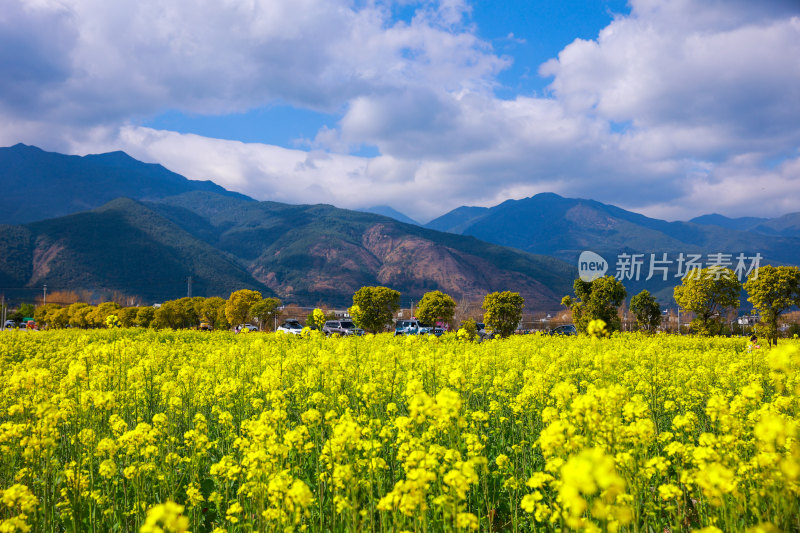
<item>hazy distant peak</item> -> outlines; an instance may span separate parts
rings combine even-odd
[[[387,205],[379,205],[366,208],[357,209],[358,211],[386,216],[407,224],[420,225],[418,222],[393,208]]]

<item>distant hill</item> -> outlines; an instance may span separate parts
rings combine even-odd
[[[452,221],[452,226],[439,225],[442,229],[532,253],[554,256],[576,266],[581,251],[590,250],[599,253],[610,262],[610,273],[615,273],[618,254],[644,254],[648,261],[653,253],[660,259],[667,252],[667,259],[673,261],[667,281],[653,279],[644,283],[649,271],[645,272],[638,283],[634,280],[626,280],[630,296],[644,287],[659,293],[663,301],[671,300],[671,289],[676,283],[678,254],[700,254],[704,265],[708,262],[709,254],[732,254],[731,260],[741,253],[750,258],[759,252],[763,258],[760,264],[800,264],[800,236],[796,232],[798,219],[791,215],[777,219],[748,219],[730,219],[716,215],[699,218],[702,223],[670,222],[651,218],[592,200],[565,198],[550,192],[519,200],[509,200],[483,211],[461,206],[436,221]],[[721,224],[732,226],[754,225],[749,232],[727,228]]]
[[[226,190],[210,181],[193,181],[168,170],[160,165],[143,163],[122,152],[116,152],[79,157],[44,151],[36,147],[18,144],[0,150],[0,221],[5,224],[19,224],[56,217],[96,208],[116,198],[125,197],[142,200],[151,200],[196,190],[205,191],[247,200],[246,196]]]
[[[434,231],[381,215],[339,209],[326,205],[291,205],[253,200],[210,183],[188,180],[159,166],[141,163],[121,152],[81,157],[49,153],[34,147],[18,145],[0,150],[0,170],[7,195],[1,196],[2,220],[16,223],[0,226],[0,284],[8,296],[48,285],[49,290],[89,290],[103,293],[116,292],[143,297],[145,301],[156,302],[185,295],[190,275],[193,295],[227,297],[232,291],[248,287],[299,305],[350,305],[353,292],[364,285],[386,285],[402,292],[403,298],[418,300],[426,291],[440,289],[458,299],[475,301],[496,290],[516,290],[525,297],[527,309],[557,310],[561,297],[571,288],[573,267],[555,258],[533,255],[464,236]]]
[[[466,206],[461,206],[425,224],[425,228],[454,233],[463,233],[466,228],[475,223],[482,217],[489,213],[489,208],[484,207]]]
[[[418,222],[389,206],[382,205],[384,206],[376,206],[360,209],[358,211],[386,216],[407,224],[420,225]]]
[[[417,299],[430,290],[441,290],[458,299],[479,300],[487,293],[498,290],[515,290],[524,295],[529,309],[557,309],[561,298],[571,286],[573,274],[570,265],[553,258],[533,255],[480,241],[474,238],[438,232],[372,214],[341,209],[326,205],[290,205],[271,202],[248,202],[207,193],[193,192],[147,204],[164,216],[218,249],[237,258],[258,281],[268,286],[286,301],[315,302],[343,305],[351,303],[351,295],[364,285],[386,285],[400,291],[407,298]]]
[[[767,220],[754,227],[753,231],[769,235],[773,235],[787,237],[796,237],[800,238],[800,212],[788,214],[777,218]]]
[[[339,209],[328,205],[294,205],[257,201],[206,182],[190,181],[157,165],[144,164],[120,152],[81,157],[49,153],[33,147],[18,145],[0,150],[0,172],[8,194],[0,196],[1,220],[15,223],[0,226],[0,286],[7,288],[93,289],[118,291],[156,301],[185,295],[186,277],[193,277],[193,294],[226,296],[233,290],[250,287],[279,297],[287,304],[348,306],[355,291],[365,285],[387,285],[400,291],[404,298],[416,300],[429,290],[439,289],[459,299],[474,301],[497,289],[522,292],[529,310],[558,310],[561,297],[571,291],[580,252],[591,249],[607,260],[610,274],[619,273],[620,258],[637,254],[644,259],[638,279],[624,279],[629,296],[646,287],[670,304],[673,287],[679,283],[678,257],[695,254],[703,264],[720,253],[734,266],[737,253],[749,258],[761,253],[761,264],[800,264],[800,212],[772,219],[702,216],[687,222],[666,222],[592,200],[565,198],[550,192],[489,207],[462,206],[422,226],[400,221],[405,216],[388,207],[371,208],[380,214]],[[668,254],[666,279],[647,269],[652,259]]]
[[[722,227],[728,229],[743,231],[747,231],[752,229],[760,224],[771,220],[766,218],[750,217],[731,218],[716,214],[710,214],[693,218],[689,222],[702,225],[710,225]]]
[[[193,236],[147,207],[131,199],[119,198],[95,210],[20,226],[3,226],[0,230],[0,281],[8,288],[48,285],[51,290],[74,290],[117,291],[125,294],[141,296],[150,301],[158,301],[185,296],[187,291],[187,277],[192,276],[193,295],[217,295],[227,297],[232,291],[244,288],[259,290],[268,295],[274,294],[269,288],[256,280],[233,259]]]

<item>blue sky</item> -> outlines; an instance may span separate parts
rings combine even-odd
[[[328,203],[352,209],[386,204],[418,220],[426,221],[461,205],[489,206],[542,192],[594,199],[672,221],[714,212],[730,216],[772,216],[797,210],[800,198],[800,4],[795,0],[556,0],[492,2],[473,0],[242,0],[200,3],[193,0],[110,2],[103,0],[8,0],[0,22],[0,146],[21,142],[76,155],[122,149],[140,160],[157,162],[192,179],[208,179],[256,198],[291,203]]]
[[[511,1],[501,2],[484,0],[472,3],[467,19],[475,26],[477,34],[494,48],[498,54],[510,57],[512,61],[497,77],[497,85],[493,93],[499,98],[511,99],[520,94],[544,94],[551,79],[538,74],[538,67],[576,39],[593,39],[615,16],[629,13],[627,2],[616,0]],[[187,113],[172,109],[144,120],[140,124],[146,127],[252,143],[263,143],[290,148],[307,148],[307,139],[312,139],[322,127],[334,128],[342,116],[342,112],[325,112],[296,107],[279,101],[246,112],[218,115]],[[409,20],[414,16],[416,5],[409,4],[394,8],[394,21]],[[352,153],[359,155],[372,156],[378,154],[374,147],[359,146]]]

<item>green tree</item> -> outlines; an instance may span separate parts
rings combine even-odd
[[[490,293],[486,295],[482,305],[484,312],[484,322],[496,333],[503,337],[507,337],[513,333],[522,319],[522,313],[524,306],[524,299],[519,293],[508,291]]]
[[[626,299],[627,292],[623,284],[611,275],[601,277],[589,282],[578,279],[574,280],[573,288],[577,300],[573,300],[570,296],[565,296],[562,300],[562,304],[571,309],[573,322],[580,333],[586,333],[589,323],[593,320],[601,320],[605,322],[607,331],[618,331],[622,328],[618,313],[618,309]]]
[[[89,318],[90,313],[94,310],[94,308],[85,303],[77,302],[69,306],[69,326],[80,328],[85,328],[90,325]]]
[[[349,315],[356,327],[364,329],[362,322],[363,314],[359,306],[354,304],[348,310]]]
[[[452,297],[438,290],[436,291],[427,292],[419,303],[417,311],[417,316],[421,322],[434,326],[437,322],[441,322],[449,324],[452,322],[455,313],[456,303]]]
[[[683,277],[681,285],[674,288],[674,299],[682,309],[693,312],[696,318],[691,323],[692,330],[701,335],[713,335],[721,332],[722,324],[721,318],[725,310],[731,308],[736,309],[740,304],[739,298],[742,286],[731,269],[723,268],[708,267],[708,268],[692,270]]]
[[[632,297],[630,307],[630,309],[636,318],[639,329],[643,329],[652,332],[658,328],[662,319],[660,306],[654,297],[647,290],[643,290],[638,294]]]
[[[247,323],[250,316],[250,310],[253,305],[262,300],[261,292],[245,289],[243,289],[232,293],[226,303],[225,310],[225,314],[228,321],[232,326],[237,326],[240,324]]]
[[[198,326],[200,322],[200,314],[204,297],[195,297],[193,298],[185,297],[174,301],[174,303],[178,308],[178,313],[180,321],[177,327],[184,328],[194,328]]]
[[[379,286],[361,287],[353,296],[353,306],[351,310],[351,315],[358,326],[370,332],[377,333],[381,331],[388,325],[392,323],[393,316],[400,306],[400,293],[390,288]]]
[[[477,340],[479,336],[476,321],[470,318],[462,322],[461,326],[457,333],[459,338],[468,340],[472,341]]]
[[[20,305],[19,311],[23,318],[34,318],[35,309],[34,305],[29,303],[24,303]]]
[[[324,326],[326,321],[326,317],[324,312],[320,309],[316,308],[307,316],[306,321],[306,326],[314,327],[318,330],[322,330]]]
[[[778,321],[781,314],[794,305],[800,306],[800,268],[793,266],[783,266],[775,267],[767,265],[754,270],[749,276],[743,287],[748,293],[748,301],[759,311],[760,321],[756,329],[762,336],[766,337],[770,345],[776,345],[778,336]]]
[[[139,308],[135,307],[125,307],[118,310],[117,315],[119,319],[121,327],[129,328],[136,325],[136,320]]]
[[[203,322],[210,323],[214,329],[221,330],[226,330],[230,328],[230,325],[225,314],[226,300],[220,297],[211,297],[205,299],[201,307],[199,315]]]
[[[114,314],[116,315],[120,307],[120,305],[115,302],[103,302],[98,305],[87,318],[91,327],[106,327],[106,319],[109,315]]]
[[[179,300],[169,300],[161,303],[159,307],[155,309],[154,318],[151,324],[154,328],[160,329],[165,328],[177,329],[183,327],[186,321],[185,312],[186,310]]]
[[[69,309],[65,307],[56,311],[49,320],[48,327],[57,328],[65,328],[69,323]]]
[[[49,303],[40,306],[36,308],[33,315],[34,319],[41,329],[46,324],[50,325],[51,318],[57,311],[61,309],[61,305],[54,303]]]
[[[17,325],[19,325],[22,321],[24,317],[22,313],[18,308],[17,310],[9,314],[7,319],[13,321]]]
[[[250,315],[258,321],[260,330],[274,330],[276,320],[280,313],[280,307],[283,303],[277,298],[269,297],[261,300],[253,304],[250,308]]]
[[[203,317],[203,309],[205,304],[206,298],[204,297],[193,297],[191,299],[193,310],[193,315],[195,318],[195,324],[192,324],[192,326],[199,325],[199,322],[201,322]]]
[[[144,306],[138,308],[136,316],[136,322],[140,327],[147,328],[151,327],[155,317],[155,308],[151,306]]]

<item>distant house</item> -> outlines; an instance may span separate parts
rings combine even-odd
[[[742,326],[753,326],[758,323],[759,323],[760,319],[760,315],[743,315],[737,319],[738,324]]]

